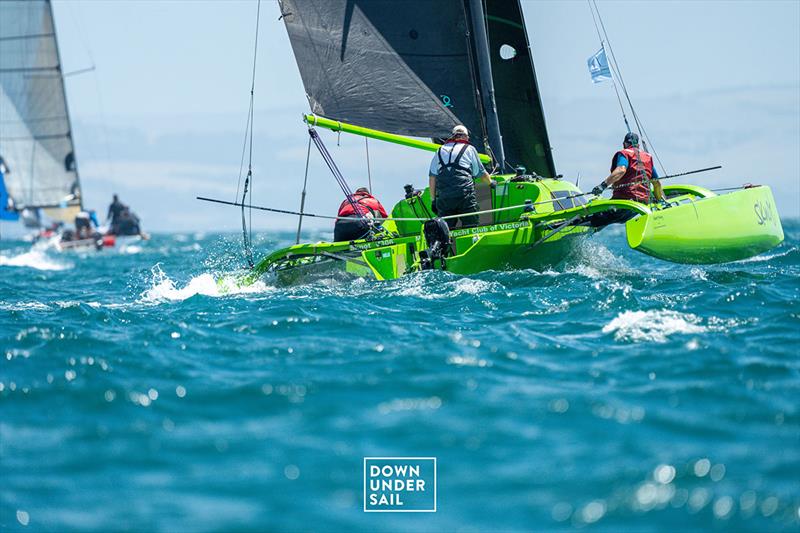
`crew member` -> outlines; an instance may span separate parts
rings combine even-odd
[[[111,228],[111,233],[117,234],[116,230],[119,222],[119,218],[122,212],[128,207],[119,201],[117,194],[114,194],[112,203],[109,206],[107,215],[106,220],[110,222]]]
[[[128,236],[141,235],[140,222],[138,216],[131,211],[126,205],[119,214],[116,221],[116,224],[112,224],[112,234],[120,236]]]
[[[465,126],[459,124],[453,128],[451,137],[438,150],[431,163],[429,173],[429,184],[432,210],[439,216],[466,215],[446,220],[450,229],[454,228],[460,219],[462,226],[476,226],[479,222],[479,216],[475,213],[479,210],[475,192],[474,179],[480,178],[486,185],[492,186],[492,180],[480,161],[478,152],[469,142],[469,132]]]
[[[606,188],[613,186],[612,199],[630,200],[645,204],[651,204],[651,195],[650,184],[653,183],[653,191],[655,199],[664,201],[663,190],[659,181],[657,172],[651,155],[639,147],[639,137],[636,133],[630,132],[625,135],[622,150],[616,152],[612,160],[610,175],[591,191],[596,196],[601,195]],[[596,214],[592,218],[592,226],[603,226],[613,223],[622,223],[637,215],[636,211],[621,209],[613,209]]]
[[[84,239],[91,238],[94,232],[92,227],[97,228],[99,224],[94,210],[81,210],[76,216],[75,220],[76,238],[79,239]]]
[[[360,187],[351,195],[352,202],[346,198],[340,206],[337,216],[342,218],[337,218],[334,229],[334,242],[351,241],[365,238],[370,233],[370,224],[364,218],[378,218],[385,219],[389,216],[381,203],[372,195],[366,187]],[[379,221],[373,225],[380,225]]]

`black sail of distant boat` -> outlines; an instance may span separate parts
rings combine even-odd
[[[70,220],[81,206],[81,192],[62,72],[51,5],[48,0],[1,0],[0,5],[0,154],[7,166],[4,179],[7,190],[17,209],[49,208],[46,213],[54,218]]]
[[[438,138],[448,135],[453,125],[463,123],[472,133],[473,143],[488,151],[498,152],[491,130],[493,111],[482,96],[486,84],[480,82],[482,73],[477,55],[489,52],[494,98],[507,163],[521,166],[547,177],[555,176],[555,171],[521,8],[518,1],[510,0],[418,0],[281,0],[281,9],[312,112],[333,119],[403,135]],[[480,9],[488,40],[488,51],[476,43],[471,14]]]

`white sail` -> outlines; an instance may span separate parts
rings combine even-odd
[[[17,209],[41,207],[73,207],[81,205],[81,194],[54,23],[49,0],[0,0],[0,154],[7,168],[4,178],[6,187]]]

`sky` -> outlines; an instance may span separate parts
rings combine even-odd
[[[86,206],[104,211],[114,191],[139,214],[147,231],[236,231],[241,227],[237,208],[200,203],[197,195],[235,199],[249,100],[257,3],[253,1],[53,0],[64,72],[95,66],[94,72],[67,77],[68,100]],[[800,1],[610,1],[597,2],[633,102],[668,173],[721,164],[723,170],[695,176],[691,181],[709,187],[735,186],[747,182],[771,185],[782,217],[800,217]],[[587,3],[582,1],[531,0],[522,2],[557,170],[587,190],[607,175],[611,156],[619,147],[625,129],[611,84],[591,84],[585,60],[600,48]],[[285,209],[298,209],[308,137],[301,116],[309,107],[276,1],[262,1],[255,95],[253,203]],[[423,187],[431,154],[371,140],[369,147],[374,192],[388,208],[402,198],[404,183]],[[368,181],[364,139],[327,133],[322,137],[353,188]],[[312,153],[306,211],[334,215],[342,196],[318,154]],[[255,228],[284,229],[296,226],[296,217],[254,213]],[[329,221],[308,221],[308,228],[329,228]]]

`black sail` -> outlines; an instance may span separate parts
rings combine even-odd
[[[507,161],[512,164],[520,164],[542,176],[554,177],[556,173],[532,58],[520,3],[516,0],[487,0],[486,5],[486,15],[496,103]]]
[[[475,141],[485,137],[469,46],[469,29],[462,0],[282,0],[281,9],[312,112],[332,119],[399,134],[423,137],[446,137],[454,125],[461,123],[473,132]]]
[[[281,0],[282,13],[312,112],[332,119],[403,135],[438,138],[447,136],[455,124],[462,123],[470,130],[473,144],[483,151],[489,150],[476,58],[477,53],[466,0]],[[485,0],[484,4],[497,111],[507,162],[521,165],[543,176],[552,177],[555,171],[521,8],[518,0]],[[503,44],[514,49],[517,55],[504,60],[499,53]]]

